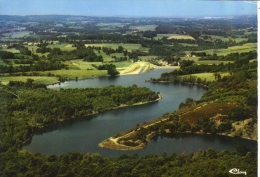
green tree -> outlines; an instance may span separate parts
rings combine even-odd
[[[112,76],[116,76],[116,75],[120,74],[116,69],[115,65],[112,65],[112,64],[108,66],[107,70],[108,74]]]

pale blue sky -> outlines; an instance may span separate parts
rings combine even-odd
[[[216,16],[239,15],[257,15],[257,6],[256,2],[250,1],[219,1],[175,0],[0,0],[0,15],[43,15],[48,14],[71,15],[101,16],[127,16],[170,17],[195,17]]]

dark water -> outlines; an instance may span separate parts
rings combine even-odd
[[[49,86],[50,89],[72,88],[101,87],[111,85],[115,85],[130,86],[134,84],[140,87],[147,87],[155,91],[163,94],[164,98],[158,102],[145,105],[125,108],[110,111],[94,116],[85,117],[51,126],[34,135],[32,141],[29,145],[24,146],[23,148],[32,152],[37,152],[45,154],[62,154],[71,151],[75,151],[85,153],[98,153],[105,156],[117,156],[123,154],[133,154],[135,153],[140,155],[149,154],[176,153],[180,153],[184,152],[189,153],[202,149],[212,148],[217,150],[228,149],[235,149],[237,145],[243,145],[252,148],[256,148],[256,142],[237,138],[233,138],[221,136],[205,135],[181,134],[174,135],[170,138],[160,137],[156,140],[151,140],[148,144],[147,148],[135,151],[118,151],[100,148],[98,147],[98,143],[120,132],[131,128],[139,124],[155,119],[168,112],[172,112],[177,109],[180,103],[184,101],[189,97],[195,99],[199,99],[206,90],[202,87],[196,86],[177,84],[159,84],[146,82],[144,81],[153,78],[158,78],[162,72],[166,72],[166,70],[155,70],[150,72],[138,75],[130,75],[111,78],[112,77],[105,77],[76,81],[71,81],[60,84]]]

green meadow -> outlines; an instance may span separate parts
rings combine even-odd
[[[127,61],[123,61],[121,62],[113,62],[112,64],[116,66],[117,70],[123,69],[127,67],[128,67],[133,64],[133,62]]]
[[[187,35],[177,34],[171,33],[173,34],[157,34],[157,37],[153,38],[156,40],[161,39],[164,37],[166,37],[168,39],[187,39],[196,40],[191,36]]]
[[[147,56],[140,56],[138,57],[142,60],[140,61],[148,61],[148,60],[157,58],[159,56],[154,55],[151,55]]]
[[[63,43],[61,44],[51,44],[46,47],[51,48],[53,49],[54,48],[60,48],[62,50],[71,50],[76,49],[76,47],[72,47],[72,44]]]
[[[130,26],[130,29],[135,29],[141,31],[155,31],[155,28],[159,25],[142,25],[138,26]]]
[[[197,44],[192,44],[182,43],[178,43],[184,46],[197,47],[199,45]]]
[[[29,79],[33,79],[34,81],[34,83],[39,84],[46,84],[44,85],[53,84],[59,82],[57,77],[53,77],[41,76],[15,76],[13,77],[0,77],[0,80],[2,84],[6,85],[11,81],[19,81],[26,82],[28,78]]]
[[[109,47],[107,48],[117,49],[119,45],[120,46],[121,46],[125,49],[129,51],[136,50],[140,50],[144,51],[145,50],[149,50],[149,48],[144,48],[139,44],[133,44],[125,43],[127,44],[121,43],[99,43],[97,44],[86,44],[86,47],[90,46],[101,47]]]
[[[110,62],[115,60],[111,57],[115,54],[111,54],[110,56],[106,54],[106,53],[101,50],[100,51],[99,53],[97,50],[95,50],[93,51],[97,54],[95,55],[101,55],[103,57],[103,61],[106,62]]]
[[[20,51],[13,48],[9,49],[6,48],[8,47],[2,47],[2,49],[0,50],[4,51],[11,52],[15,54],[20,54]]]
[[[196,74],[191,74],[191,76],[196,76],[194,77],[201,78],[202,80],[206,79],[208,81],[215,81],[215,78],[214,73],[200,73]],[[230,74],[226,72],[224,73],[218,73],[222,76],[221,77],[227,76]],[[190,75],[182,75],[184,76],[180,76],[183,77],[190,77]]]
[[[75,79],[77,77],[78,79],[93,78],[93,77],[106,76],[108,75],[106,70],[56,70],[52,71],[46,71],[38,72],[42,75],[47,75],[49,73],[56,75],[59,75],[66,78],[71,79]]]
[[[99,65],[103,64],[100,62],[88,62],[81,60],[83,59],[78,59],[76,60],[72,60],[64,62],[64,64],[66,64],[69,68],[71,70],[88,70],[92,69],[96,70],[97,69],[93,67],[92,64]]]
[[[0,65],[6,65],[8,64],[4,63],[4,61],[0,59]]]
[[[229,63],[233,63],[233,61],[226,61],[212,60],[201,60],[200,62],[199,58],[201,57],[181,57],[182,60],[193,60],[195,64],[207,64],[205,65],[219,64],[223,63],[225,64]]]
[[[234,38],[221,36],[211,35],[210,35],[213,40],[215,40],[219,39],[225,42],[229,42],[229,40],[235,40],[237,44],[238,43],[243,42],[243,41],[247,41],[247,38],[243,38],[242,36],[238,36]],[[203,38],[202,36],[201,38]]]
[[[226,55],[230,53],[234,53],[239,52],[237,53],[248,52],[253,50],[257,50],[257,43],[247,43],[243,45],[240,45],[229,47],[226,49],[212,49],[197,51],[195,52],[206,52],[206,54],[210,54],[211,55],[215,53],[219,56],[224,55]],[[184,53],[189,54],[191,53],[191,51],[187,51]]]

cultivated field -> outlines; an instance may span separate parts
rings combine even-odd
[[[121,46],[125,49],[129,51],[136,50],[147,51],[150,49],[148,48],[143,47],[139,44],[131,44],[125,43],[127,44],[121,43],[99,43],[97,44],[88,44],[84,45],[87,47],[90,46],[94,46],[98,47],[98,46],[102,47],[106,47],[114,49],[117,49],[119,45],[120,46]]]
[[[145,25],[141,26],[130,26],[130,29],[134,30],[135,29],[141,31],[155,31],[155,28],[158,26],[156,25]]]
[[[140,56],[138,57],[142,60],[140,61],[148,61],[148,60],[157,58],[159,56],[154,55],[151,55],[147,56]]]
[[[173,39],[185,39],[196,40],[191,36],[187,35],[173,34],[173,35],[168,37],[167,39],[170,39],[168,40]]]
[[[226,55],[230,53],[234,53],[239,52],[237,53],[247,52],[255,50],[257,50],[257,43],[247,43],[243,45],[240,45],[229,47],[226,49],[213,49],[197,51],[195,52],[206,52],[206,54],[210,54],[211,55],[215,53],[219,56],[224,55]],[[187,51],[184,53],[189,54],[191,53],[191,51]]]
[[[53,48],[51,49],[55,48],[59,48],[64,51],[70,51],[76,49],[76,47],[72,47],[72,44],[63,43],[61,44],[51,44],[46,47],[49,48]]]
[[[29,34],[33,32],[34,31],[20,31],[18,32],[5,33],[4,36],[10,36],[12,38],[21,38],[27,36],[31,35]]]
[[[167,37],[167,39],[170,39],[168,40],[173,39],[188,39],[195,40],[192,36],[179,34],[175,34],[171,33],[173,34],[157,34],[157,37],[155,37],[156,41],[158,39],[162,39],[163,37]]]
[[[68,65],[69,69],[72,70],[85,70],[92,69],[96,70],[97,69],[93,67],[92,64],[99,65],[103,64],[100,62],[88,62],[81,60],[83,59],[79,59],[77,60],[72,60],[64,62],[64,64]]]
[[[111,57],[115,54],[111,54],[110,56],[106,54],[106,53],[101,50],[100,53],[96,50],[93,51],[97,54],[95,55],[99,55],[97,56],[101,55],[103,57],[103,61],[106,62],[110,62],[115,60]]]
[[[111,56],[114,56],[118,58],[123,57],[124,57],[124,54],[122,53],[112,53]]]
[[[242,41],[247,41],[247,38],[243,38],[242,36],[238,36],[235,38],[221,36],[211,35],[209,36],[212,38],[207,40],[215,40],[219,39],[225,42],[229,42],[229,40],[233,40],[237,42],[235,43],[244,42]],[[200,38],[203,39],[204,39],[202,35]]]
[[[116,66],[117,70],[121,68],[129,67],[129,66],[133,64],[133,62],[127,61],[123,61],[121,62],[113,62],[112,64]]]
[[[201,61],[198,59],[202,57],[181,57],[182,60],[193,60],[195,64],[208,64],[206,65],[218,64],[225,63],[223,64],[232,63],[235,61],[226,61],[212,60],[201,60]]]

